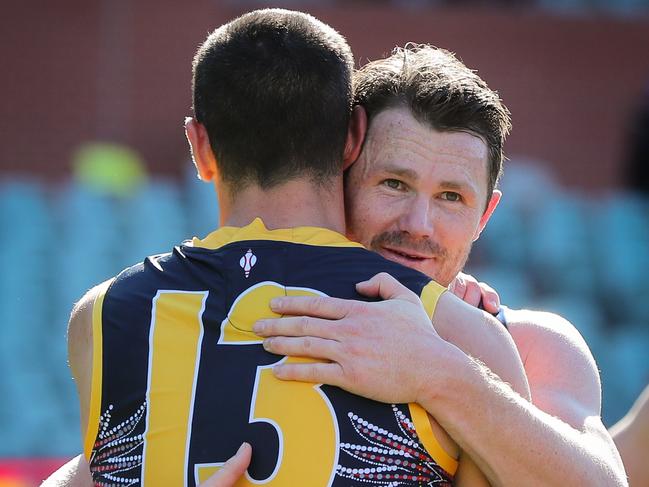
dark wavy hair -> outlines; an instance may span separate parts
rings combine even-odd
[[[354,104],[363,106],[367,112],[369,121],[382,110],[398,106],[408,106],[415,118],[439,131],[465,131],[481,137],[487,145],[489,154],[489,198],[501,175],[504,158],[503,145],[511,129],[510,113],[498,96],[476,73],[468,68],[450,52],[433,46],[409,43],[404,48],[397,47],[389,57],[366,64],[354,73]]]

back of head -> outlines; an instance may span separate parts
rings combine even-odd
[[[366,109],[370,122],[375,115],[385,109],[400,106],[408,106],[415,118],[439,131],[466,131],[479,136],[486,142],[489,152],[489,196],[496,185],[502,170],[504,141],[511,128],[509,112],[499,98],[498,94],[490,89],[484,81],[448,51],[427,45],[408,44],[403,48],[396,48],[390,57],[369,63],[354,74],[354,103],[361,105]]]
[[[215,30],[199,48],[193,63],[193,106],[196,119],[205,126],[223,180],[235,189],[254,183],[265,190],[293,178],[308,177],[320,183],[341,171],[343,154],[352,103],[351,78],[353,67],[352,53],[344,38],[329,26],[304,13],[277,9],[266,9],[247,13]]]

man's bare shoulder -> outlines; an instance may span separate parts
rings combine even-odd
[[[92,347],[92,324],[93,308],[95,300],[108,285],[111,281],[105,281],[86,292],[75,304],[72,309],[68,327],[68,340],[69,352],[75,351],[80,348],[88,347]]]
[[[68,360],[76,385],[80,403],[82,433],[86,430],[88,417],[93,366],[93,312],[96,299],[105,291],[113,280],[109,280],[90,289],[73,307],[68,326]]]
[[[555,313],[531,310],[506,310],[507,324],[521,356],[531,388],[533,402],[543,410],[562,419],[574,427],[583,429],[585,419],[591,416],[599,417],[601,405],[601,384],[597,367],[591,351],[576,327],[569,321]]]
[[[592,355],[585,341],[575,326],[565,318],[555,313],[528,309],[507,309],[506,314],[507,326],[516,343],[524,363],[530,359],[539,358],[535,355],[529,357],[536,352],[543,351],[544,356],[551,356],[555,353],[562,357],[565,353],[572,357],[575,353],[582,359],[592,361]]]

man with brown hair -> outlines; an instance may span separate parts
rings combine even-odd
[[[408,375],[413,384],[425,384],[421,404],[478,464],[494,485],[573,485],[622,486],[627,484],[619,455],[600,418],[601,387],[597,368],[587,345],[572,324],[555,314],[521,310],[506,310],[503,318],[520,353],[530,385],[533,403],[526,402],[487,369],[476,368],[477,373],[454,367],[434,368],[439,359],[421,349],[413,323],[412,332],[388,303],[356,303],[330,299],[288,298],[275,310],[286,315],[311,315],[313,319],[301,317],[267,321],[255,329],[269,338],[265,346],[269,351],[318,358],[327,362],[312,364],[282,364],[275,370],[279,378],[329,383],[382,400],[391,387]],[[470,251],[502,196],[496,185],[502,168],[504,140],[510,126],[508,113],[495,93],[474,73],[446,51],[428,46],[409,45],[387,58],[367,64],[355,74],[355,103],[365,108],[370,124],[359,160],[347,171],[345,185],[348,236],[387,258],[423,272],[446,287],[462,269]],[[440,333],[443,338],[455,343],[464,332],[458,329]],[[386,278],[379,284],[394,291],[401,287]],[[388,296],[375,288],[370,295]]]

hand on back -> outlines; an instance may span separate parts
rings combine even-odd
[[[275,373],[280,379],[332,384],[356,394],[383,402],[394,403],[417,402],[418,395],[425,386],[422,382],[422,374],[415,373],[423,368],[422,358],[442,351],[449,345],[439,337],[418,297],[388,274],[382,273],[356,286],[359,293],[371,297],[377,297],[387,300],[373,303],[325,297],[299,297],[285,298],[271,303],[272,310],[286,316],[282,318],[259,321],[254,329],[259,336],[268,337],[263,344],[268,351],[279,354],[314,358],[319,362],[282,364],[275,367]]]

